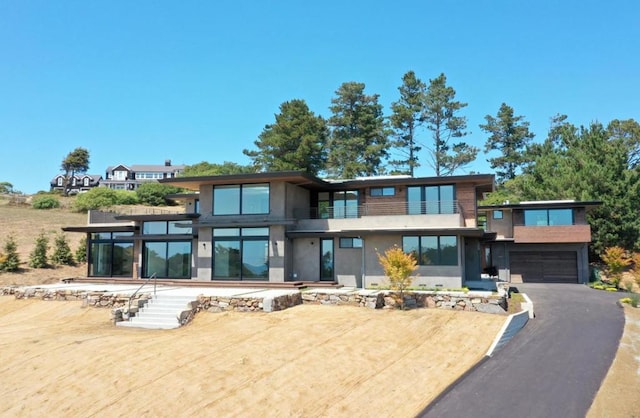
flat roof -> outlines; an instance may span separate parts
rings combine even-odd
[[[390,185],[415,185],[460,183],[469,182],[479,186],[483,186],[485,190],[492,191],[496,177],[492,174],[476,174],[452,176],[428,177],[409,177],[405,175],[360,177],[355,179],[322,179],[303,171],[284,171],[280,172],[247,173],[227,175],[180,177],[160,179],[159,182],[198,191],[200,185],[219,185],[237,183],[255,183],[275,181],[283,181],[310,189],[321,190],[343,190],[349,188],[357,188]]]

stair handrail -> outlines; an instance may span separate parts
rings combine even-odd
[[[141,289],[152,279],[154,279],[154,297],[156,296],[157,280],[157,275],[155,271],[150,277],[146,278],[144,282],[140,285],[138,289],[135,290],[133,294],[130,295],[129,300],[127,312],[130,318],[130,312],[131,302],[132,300]]]

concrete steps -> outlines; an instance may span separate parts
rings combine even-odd
[[[150,300],[144,307],[140,308],[135,317],[131,317],[128,321],[117,322],[115,326],[155,329],[171,329],[180,327],[180,315],[183,311],[191,309],[189,303],[195,301],[196,297],[192,296],[174,295],[158,293],[155,297]]]

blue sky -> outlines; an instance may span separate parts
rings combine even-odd
[[[48,189],[48,181],[59,172],[60,162],[68,152],[79,146],[89,149],[91,157],[90,173],[103,174],[107,166],[118,164],[162,164],[166,158],[177,164],[194,164],[201,161],[250,163],[241,150],[251,147],[265,125],[272,123],[281,103],[296,98],[305,99],[313,111],[328,118],[331,98],[341,83],[351,81],[365,82],[367,94],[379,94],[387,116],[404,73],[411,69],[426,82],[444,71],[459,100],[469,103],[462,113],[469,120],[467,142],[482,148],[488,136],[477,127],[487,114],[495,115],[504,101],[526,118],[538,141],[546,136],[551,116],[562,112],[576,125],[640,117],[640,6],[636,0],[584,1],[349,1],[306,2],[302,1],[44,1],[4,0],[0,4],[0,181],[10,181],[16,189],[28,193]],[[491,172],[482,152],[469,170]],[[425,164],[416,174],[429,177],[434,172]]]

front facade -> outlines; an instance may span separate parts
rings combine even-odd
[[[148,182],[177,177],[184,169],[185,165],[172,165],[170,160],[166,160],[164,165],[135,165],[127,166],[122,164],[108,167],[106,171],[106,176],[100,185],[107,188],[122,190],[135,190],[142,184]]]
[[[481,277],[487,245],[495,253],[499,252],[497,236],[479,225],[477,202],[494,188],[494,175],[484,175],[414,178],[402,176],[375,177],[340,181],[326,181],[302,172],[278,172],[219,176],[167,178],[159,181],[192,190],[193,194],[180,197],[186,208],[183,214],[117,216],[113,218],[91,219],[87,226],[65,228],[65,230],[86,232],[88,236],[89,276],[126,277],[149,277],[154,274],[159,278],[228,282],[247,281],[251,282],[328,281],[356,287],[374,287],[388,285],[376,255],[395,245],[416,256],[419,266],[414,286],[421,288],[458,288]]]

